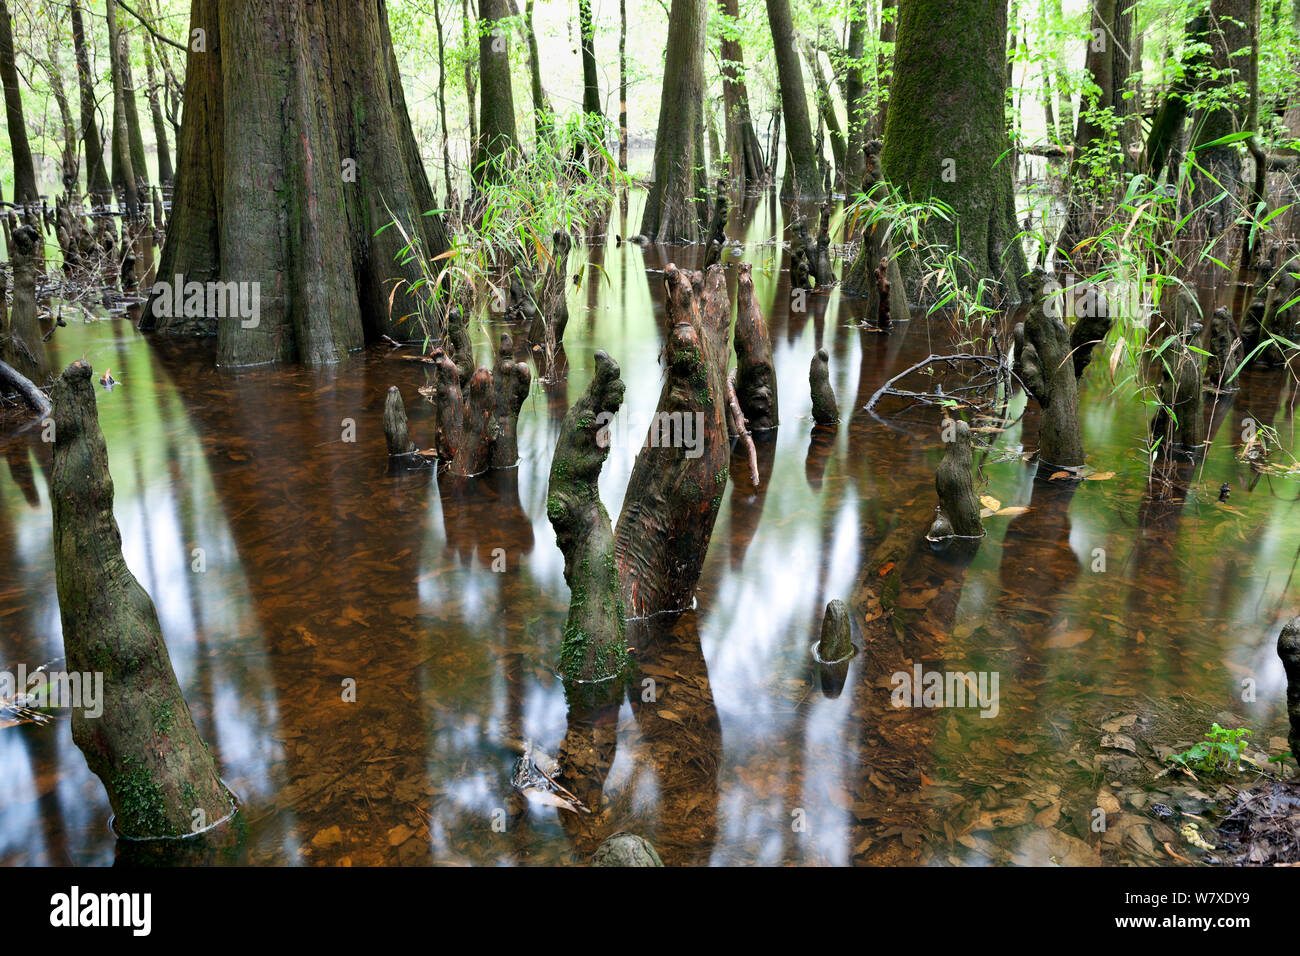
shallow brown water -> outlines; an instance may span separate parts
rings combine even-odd
[[[1233,459],[1244,417],[1272,423],[1292,443],[1281,372],[1252,372],[1218,419],[1218,440],[1186,499],[1162,508],[1144,504],[1143,409],[1094,362],[1083,383],[1084,435],[1091,466],[1116,477],[1072,485],[1039,481],[1012,452],[1035,443],[1032,411],[983,458],[980,491],[1028,512],[987,519],[988,535],[968,568],[922,553],[901,598],[901,645],[926,667],[997,672],[998,711],[892,708],[886,674],[911,668],[914,658],[858,652],[840,697],[824,696],[809,650],[828,599],[849,598],[873,549],[910,507],[930,502],[941,445],[931,426],[889,427],[861,409],[883,381],[944,345],[942,326],[919,317],[887,336],[858,328],[863,303],[836,293],[811,296],[807,313],[792,312],[786,272],[775,269],[780,210],[765,198],[735,235],[749,239],[758,297],[772,329],[783,425],[758,447],[763,482],[756,492],[736,455],[693,612],[633,632],[639,670],[620,712],[593,728],[569,717],[554,667],[568,600],[561,557],[544,511],[551,449],[564,411],[590,380],[592,352],[602,347],[621,364],[628,397],[600,489],[614,516],[659,393],[663,265],[694,263],[702,249],[597,248],[607,274],[571,292],[567,381],[534,388],[520,416],[521,465],[456,491],[429,472],[389,475],[381,420],[386,387],[402,386],[417,443],[429,445],[429,410],[414,397],[424,370],[375,349],[336,369],[216,370],[208,346],[145,339],[124,321],[69,326],[54,337],[58,365],[84,357],[123,383],[98,395],[128,563],[153,598],[188,702],[242,808],[238,843],[221,862],[297,864],[535,864],[581,862],[607,834],[624,829],[649,837],[670,864],[810,864],[1033,861],[1082,862],[1058,833],[1099,848],[1105,862],[1171,863],[1172,857],[1088,833],[1085,818],[1114,774],[1096,762],[1101,721],[1120,713],[1163,727],[1181,713],[1234,712],[1261,743],[1284,732],[1283,679],[1273,648],[1280,622],[1297,608],[1291,573],[1300,547],[1293,480],[1257,476]],[[0,731],[0,863],[111,864],[118,852],[104,795],[61,721]],[[0,444],[0,666],[37,665],[62,654],[50,542],[49,449],[31,432]],[[587,818],[528,801],[509,784],[523,740],[554,755],[567,732],[597,740],[596,813]],[[826,346],[844,420],[835,433],[812,433],[806,369],[816,347]],[[1028,802],[1033,820],[1012,813],[985,827],[978,814]],[[481,362],[488,361],[498,328],[474,329]],[[1258,702],[1241,701],[1242,678],[1256,680]],[[357,703],[342,701],[346,678],[357,681]]]

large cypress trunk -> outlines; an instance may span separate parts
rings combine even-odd
[[[817,158],[814,152],[811,125],[799,57],[799,50],[788,0],[767,0],[768,19],[773,36],[782,110],[785,119],[788,163],[781,195],[799,198],[812,197],[820,193]]]
[[[972,265],[967,279],[972,286],[982,277],[1001,280],[1010,299],[1019,299],[1018,280],[1026,273],[1025,256],[1017,240],[1011,166],[1005,155],[1009,147],[1005,119],[1006,0],[913,0],[900,6],[895,62],[882,160],[888,178],[905,196],[915,200],[932,197],[944,201],[956,211],[960,224],[961,253]],[[933,238],[951,247],[956,239],[950,225],[938,225]],[[915,272],[904,265],[910,299],[919,298]]]
[[[705,91],[703,68],[706,34],[707,0],[673,0],[669,18],[667,47],[654,161],[654,179],[647,198],[640,233],[654,242],[694,242],[700,238],[706,217],[707,190],[703,132],[703,103]]]
[[[0,81],[3,85],[6,119],[11,147],[14,182],[14,204],[19,205],[39,202],[35,171],[24,119],[12,34],[11,18],[5,0],[0,0]]]
[[[491,179],[494,174],[493,167],[519,147],[514,111],[507,32],[498,22],[508,14],[503,0],[479,0],[480,119],[478,149],[475,165],[475,180]]]
[[[393,280],[417,281],[416,269],[396,261],[405,242],[397,228],[382,229],[396,217],[431,259],[447,248],[440,218],[425,215],[435,204],[410,125],[391,42],[385,0],[329,0],[324,3],[192,0],[191,28],[203,30],[204,50],[189,49],[175,204],[158,274],[162,281],[257,283],[259,311],[255,319],[168,315],[159,295],[151,302],[143,325],[181,334],[217,333],[220,364],[247,365],[287,359],[326,364],[361,346],[367,333],[409,340],[419,336],[419,328],[402,318],[418,311],[417,301]]]
[[[90,365],[77,361],[58,380],[53,395],[55,435],[51,489],[56,577],[68,672],[103,674],[102,713],[95,717],[80,707],[72,710],[72,738],[106,788],[118,831],[133,838],[179,837],[214,824],[228,816],[233,807],[211,755],[199,735],[175,677],[153,603],[128,568],[122,554],[120,532],[113,515],[113,487],[103,435],[98,424]]]
[[[103,150],[96,116],[94,82],[91,71],[82,15],[78,0],[70,0],[70,11],[80,98],[80,114],[86,165],[87,190],[95,200],[102,203],[107,201],[111,188],[103,157]]]
[[[761,181],[764,174],[761,149],[753,124],[746,81],[742,47],[736,33],[735,21],[739,19],[738,0],[718,0],[724,17],[721,42],[722,75],[725,115],[725,148],[730,161],[729,178],[743,189],[746,184]]]

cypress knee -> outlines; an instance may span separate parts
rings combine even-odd
[[[848,609],[843,600],[835,599],[827,604],[822,623],[817,653],[820,682],[825,695],[832,698],[837,697],[842,690],[847,675],[849,660],[854,652],[851,636],[851,627]]]
[[[72,738],[107,791],[119,833],[132,838],[174,837],[193,833],[198,825],[212,825],[232,813],[232,800],[219,778],[213,758],[198,733],[175,676],[152,601],[129,570],[122,555],[120,532],[113,515],[113,491],[104,439],[98,423],[91,367],[79,360],[58,378],[54,391],[55,440],[51,484],[56,578],[68,671],[103,673],[102,715],[94,718],[75,708],[72,717]]]
[[[495,413],[497,421],[497,432],[492,451],[491,463],[494,468],[511,468],[518,463],[517,422],[518,416],[529,391],[531,380],[531,374],[526,364],[515,362],[513,341],[508,333],[501,333],[498,362],[494,373],[495,395]]]
[[[24,376],[38,385],[47,384],[51,370],[45,351],[39,326],[36,293],[37,276],[40,269],[40,253],[43,241],[40,231],[29,225],[24,225],[12,230],[10,241],[14,277],[13,286],[13,307],[8,326],[0,330],[0,335],[7,333],[7,341],[0,341],[0,358],[5,358]]]
[[[739,404],[751,431],[765,430],[776,427],[779,423],[777,387],[769,332],[758,305],[753,284],[751,263],[741,263],[737,281],[738,301],[738,313],[734,333],[734,347],[737,359],[736,391]]]
[[[812,399],[812,414],[817,425],[827,426],[836,424],[839,420],[838,408],[834,392],[830,384],[828,365],[828,352],[824,349],[819,349],[812,359],[809,376]]]
[[[1277,644],[1277,652],[1283,663],[1287,680],[1287,710],[1290,724],[1289,741],[1293,758],[1300,762],[1300,615],[1289,620],[1280,633]]]
[[[480,475],[490,467],[492,451],[497,432],[493,377],[491,370],[480,367],[471,378],[465,403],[463,426],[458,447],[451,465],[451,472],[456,475],[468,477]]]
[[[447,351],[458,371],[460,388],[465,390],[476,369],[471,341],[468,332],[467,322],[461,309],[453,308],[448,312],[447,333]]]
[[[1225,392],[1236,391],[1235,376],[1243,355],[1237,327],[1228,308],[1220,306],[1213,314],[1211,319],[1207,367],[1207,382],[1211,387]]]
[[[1017,324],[1014,331],[1016,350],[1015,371],[1041,409],[1038,455],[1040,462],[1059,467],[1078,467],[1085,463],[1077,404],[1077,377],[1086,367],[1073,362],[1071,336],[1055,305],[1047,305],[1047,274],[1040,268],[1035,268],[1029,283],[1033,301],[1026,321]]]
[[[935,482],[942,515],[946,518],[950,534],[973,539],[981,537],[984,532],[980,515],[980,504],[975,491],[972,471],[973,459],[970,427],[965,421],[949,421],[944,424],[945,435],[951,434],[951,439],[945,442],[945,453],[936,471]],[[932,526],[931,538],[942,538],[942,534],[936,535]]]
[[[569,317],[567,301],[567,278],[569,253],[572,247],[572,240],[564,230],[556,230],[553,235],[553,261],[547,265],[544,275],[539,306],[549,333],[555,338],[550,347],[553,352],[562,342]]]
[[[453,460],[460,445],[464,422],[465,407],[460,382],[459,370],[444,350],[439,348],[433,351],[434,369],[433,397],[435,425],[434,452],[440,460],[448,462]]]
[[[667,375],[647,442],[636,458],[616,532],[616,545],[625,605],[630,616],[642,617],[661,612],[685,610],[691,603],[729,473],[730,448],[725,413],[727,346],[730,307],[723,268],[719,264],[689,276],[670,263],[664,274],[667,287]]]
[[[384,415],[384,427],[389,457],[407,456],[415,450],[415,446],[410,437],[407,417],[401,393],[397,386],[390,386],[386,397]]]
[[[1161,382],[1159,392],[1159,404],[1151,425],[1151,440],[1159,443],[1159,454],[1167,455],[1175,451],[1194,455],[1201,451],[1203,398],[1201,367],[1199,359],[1188,346],[1185,337],[1180,336],[1178,340],[1160,354]]]
[[[622,403],[624,388],[618,365],[603,350],[595,353],[596,373],[586,390],[567,413],[561,425],[549,478],[547,513],[565,560],[564,575],[572,596],[561,648],[561,672],[567,681],[598,681],[624,674],[628,663],[626,644],[626,620],[615,554],[615,541],[610,518],[599,497],[598,478],[609,453],[609,425]]]

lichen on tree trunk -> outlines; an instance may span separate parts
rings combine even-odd
[[[113,514],[113,491],[104,439],[99,427],[90,365],[76,361],[58,378],[53,395],[55,434],[51,486],[55,567],[68,671],[103,673],[102,715],[92,718],[82,708],[72,710],[72,737],[107,790],[118,832],[132,838],[177,837],[224,820],[232,810],[232,800],[220,780],[213,758],[199,735],[172,668],[152,601],[129,570],[122,555],[121,536]]]

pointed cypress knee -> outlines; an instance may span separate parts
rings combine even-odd
[[[480,367],[471,378],[465,403],[464,422],[458,447],[451,465],[451,474],[468,477],[480,475],[490,467],[492,451],[497,432],[493,378],[491,370]]]
[[[1283,663],[1287,681],[1287,709],[1290,725],[1289,740],[1292,756],[1300,762],[1300,616],[1292,618],[1281,630],[1277,644],[1277,652]]]
[[[386,397],[384,413],[384,427],[389,457],[409,456],[416,448],[409,436],[408,421],[401,393],[397,386],[390,386]]]
[[[432,354],[434,365],[433,401],[435,422],[434,451],[439,460],[449,462],[453,460],[460,445],[463,430],[465,405],[461,388],[459,370],[443,349],[435,349]]]
[[[776,427],[779,423],[777,387],[769,332],[756,299],[750,263],[741,263],[737,280],[738,314],[734,331],[734,348],[737,359],[736,392],[739,404],[751,431],[759,431]]]
[[[984,532],[980,515],[980,504],[975,491],[972,469],[973,459],[970,428],[966,422],[949,420],[944,423],[945,453],[936,471],[935,484],[940,503],[940,515],[930,529],[929,537],[934,544],[960,543],[962,550],[974,550]],[[965,540],[959,542],[943,541],[953,535]]]
[[[515,362],[513,341],[508,333],[502,333],[494,376],[495,392],[495,413],[497,421],[497,435],[492,449],[491,464],[493,468],[507,468],[515,466],[518,462],[517,423],[519,413],[528,394],[531,382],[531,374],[527,364]]]
[[[817,652],[820,681],[824,694],[832,698],[837,697],[844,686],[850,660],[855,650],[851,640],[851,627],[848,609],[843,600],[835,599],[827,604],[823,618]]]
[[[91,368],[82,360],[68,367],[56,382],[53,399],[55,431],[51,485],[55,566],[68,672],[103,674],[102,713],[93,718],[83,709],[72,710],[72,738],[106,788],[118,832],[129,838],[178,837],[219,822],[232,812],[232,800],[219,778],[214,759],[198,733],[175,676],[152,601],[129,570],[122,555],[120,533],[113,514],[113,491],[104,439],[98,423]]]
[[[835,425],[839,420],[839,413],[835,395],[830,383],[828,365],[828,352],[820,348],[814,356],[810,365],[809,381],[812,399],[812,412],[815,423],[824,426]]]
[[[628,665],[625,613],[615,555],[615,540],[610,518],[599,497],[598,478],[609,453],[609,426],[622,403],[624,388],[619,367],[603,350],[595,353],[596,373],[585,392],[567,413],[561,425],[550,473],[546,511],[565,559],[564,575],[572,596],[561,647],[561,671],[566,681],[603,681],[625,673]]]

